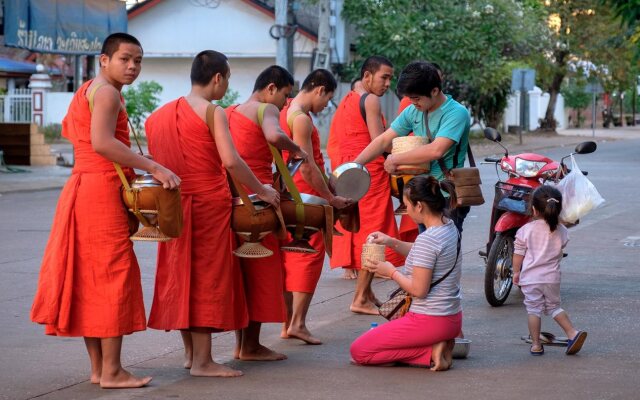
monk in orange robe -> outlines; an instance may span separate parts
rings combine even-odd
[[[63,134],[74,146],[75,165],[71,176],[61,192],[41,269],[37,290],[31,311],[31,320],[45,325],[46,334],[59,336],[84,337],[91,364],[91,382],[106,388],[132,388],[145,386],[152,377],[137,377],[123,369],[120,359],[123,335],[146,329],[146,324],[139,267],[129,237],[129,219],[120,196],[121,183],[113,163],[121,164],[127,177],[133,177],[133,168],[150,171],[167,189],[177,188],[181,182],[179,177],[156,162],[131,151],[126,113],[120,92],[123,85],[132,83],[141,72],[142,48],[137,38],[124,33],[115,33],[105,39],[100,57],[100,72],[97,77],[81,86],[74,96],[63,122]]]
[[[232,137],[238,152],[262,184],[269,184],[273,183],[272,166],[273,157],[269,147],[269,143],[277,149],[289,151],[293,157],[306,159],[308,154],[287,137],[279,127],[279,110],[283,108],[293,87],[293,78],[289,72],[278,66],[271,66],[260,73],[255,83],[253,93],[245,103],[228,107],[226,112]],[[276,352],[262,345],[259,340],[261,324],[271,322],[283,322],[287,319],[283,293],[283,263],[278,240],[275,235],[269,234],[262,240],[262,244],[273,252],[271,257],[254,259],[242,258],[240,262],[244,280],[249,316],[249,324],[247,328],[237,332],[237,341],[235,357],[244,360],[260,360],[269,361],[286,359],[285,355]]]
[[[211,351],[211,333],[241,329],[248,325],[248,317],[240,268],[237,258],[232,255],[231,198],[225,168],[232,176],[258,194],[261,199],[278,206],[279,193],[271,187],[262,185],[239,156],[233,145],[224,111],[210,103],[223,97],[228,87],[230,69],[225,55],[208,49],[198,54],[192,63],[191,76],[192,89],[189,94],[164,106],[149,116],[145,125],[149,148],[155,159],[175,171],[182,179],[181,190],[184,225],[182,235],[176,240],[159,244],[154,298],[148,327],[164,330],[181,330],[185,339],[186,360],[185,365],[193,376],[240,376],[241,372],[213,362]]]
[[[333,254],[331,258],[331,268],[341,267],[359,270],[354,298],[350,308],[352,312],[377,315],[376,299],[371,289],[372,274],[361,268],[361,256],[362,246],[371,232],[380,231],[397,238],[398,233],[390,193],[389,176],[384,170],[384,158],[381,156],[365,165],[371,176],[371,185],[369,191],[359,202],[361,220],[359,233],[352,233],[338,227],[343,236],[333,236]],[[393,67],[390,61],[380,56],[373,56],[366,59],[361,70],[362,88],[349,92],[339,105],[331,124],[330,133],[330,140],[335,140],[338,144],[337,158],[331,158],[332,169],[345,162],[353,161],[372,140],[384,131],[384,120],[382,116],[379,97],[388,90],[393,74]],[[398,267],[404,263],[404,257],[387,248],[386,259]],[[366,95],[364,102],[366,121],[362,117],[360,106],[361,98]]]
[[[330,71],[319,69],[310,73],[303,82],[301,90],[294,99],[290,99],[280,114],[280,126],[287,135],[306,152],[312,155],[313,160],[301,165],[299,172],[293,177],[294,183],[300,192],[324,198],[335,208],[342,209],[353,202],[348,199],[334,195],[328,187],[324,173],[324,157],[320,148],[320,138],[309,113],[319,113],[324,109],[333,96],[337,83]],[[282,253],[284,264],[285,299],[287,308],[287,320],[283,327],[281,337],[301,339],[309,344],[321,344],[322,342],[311,334],[306,325],[306,316],[323,267],[325,255],[325,247],[322,234],[318,232],[312,235],[309,242],[317,252],[316,254],[287,252]]]

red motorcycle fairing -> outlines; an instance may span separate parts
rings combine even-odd
[[[499,217],[494,227],[494,231],[497,233],[508,231],[512,229],[521,227],[530,221],[530,216],[518,213],[507,211]]]

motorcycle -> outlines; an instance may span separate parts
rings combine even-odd
[[[505,153],[502,158],[487,157],[482,164],[495,164],[498,181],[495,186],[495,194],[490,223],[489,239],[486,246],[486,251],[479,251],[480,256],[484,258],[486,263],[484,286],[485,297],[488,303],[493,307],[501,306],[506,300],[512,288],[513,283],[512,259],[513,255],[515,235],[518,229],[531,220],[531,195],[534,190],[549,180],[557,182],[570,171],[564,163],[566,158],[576,154],[589,154],[596,150],[597,144],[591,141],[583,142],[577,145],[574,152],[564,157],[558,162],[544,156],[533,153],[524,153],[510,156],[506,147],[501,144],[501,136],[494,128],[486,128],[484,132],[485,138],[494,142],[504,149]],[[499,168],[508,175],[506,180],[500,180]]]

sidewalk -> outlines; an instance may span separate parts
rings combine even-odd
[[[561,130],[556,134],[523,133],[523,145],[518,144],[518,135],[505,134],[502,139],[502,144],[513,154],[536,151],[567,146],[571,147],[585,140],[604,141],[634,139],[640,139],[640,127],[620,127],[612,129],[596,129],[594,139],[592,129],[569,129]],[[30,171],[26,173],[0,173],[0,194],[14,192],[57,189],[62,187],[71,173],[71,168],[58,166],[42,167],[20,166],[20,168]],[[478,139],[472,141],[472,147],[474,154],[478,159],[485,156],[502,154],[502,149],[497,145],[487,140]],[[52,152],[60,154],[70,163],[73,158],[72,146],[67,143],[52,144]]]

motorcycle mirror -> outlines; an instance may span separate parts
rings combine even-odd
[[[592,153],[597,149],[597,145],[595,142],[591,141],[586,141],[588,142],[583,142],[578,144],[575,149],[575,153],[580,154],[587,154]]]
[[[500,142],[501,140],[501,135],[496,129],[488,127],[484,129],[484,136],[489,140],[496,142]]]

